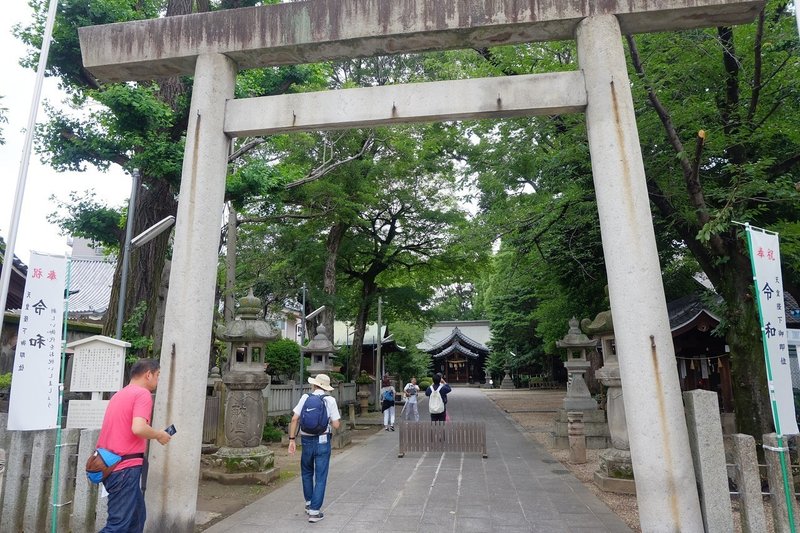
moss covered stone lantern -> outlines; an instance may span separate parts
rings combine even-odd
[[[231,474],[264,472],[274,465],[274,454],[267,447],[260,445],[265,418],[264,403],[262,390],[269,382],[269,377],[265,370],[265,350],[266,344],[279,338],[281,333],[270,323],[263,320],[261,302],[250,289],[248,295],[240,300],[236,319],[216,329],[217,338],[230,344],[231,350],[230,370],[223,375],[222,380],[228,390],[225,407],[225,430],[226,446],[221,447],[215,455],[218,465]]]

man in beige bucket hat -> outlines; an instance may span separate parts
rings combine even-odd
[[[293,455],[296,450],[296,438],[298,427],[302,445],[301,462],[302,487],[305,500],[305,507],[309,522],[316,523],[324,518],[321,509],[324,498],[331,453],[331,428],[339,429],[341,416],[335,399],[325,393],[333,390],[328,374],[319,374],[307,380],[313,387],[311,394],[303,394],[294,409],[289,431],[289,454]]]

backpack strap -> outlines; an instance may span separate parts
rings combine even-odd
[[[142,458],[144,458],[144,453],[139,453],[129,454],[121,456],[120,462],[131,459]]]

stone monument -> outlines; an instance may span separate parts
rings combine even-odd
[[[606,396],[606,410],[611,447],[600,453],[600,468],[594,475],[594,483],[604,491],[635,494],[635,483],[633,477],[633,469],[630,451],[619,366],[614,339],[613,323],[611,310],[599,312],[594,320],[583,319],[581,323],[583,331],[599,341],[603,358],[603,366],[594,374],[607,389]]]
[[[513,390],[515,388],[514,384],[513,379],[510,374],[510,368],[507,360],[504,369],[505,373],[500,386],[500,389],[509,389]]]
[[[578,320],[573,317],[569,322],[569,329],[567,334],[556,343],[558,347],[566,350],[566,360],[564,364],[568,371],[570,378],[568,384],[567,393],[563,401],[563,406],[557,413],[555,422],[554,445],[561,449],[569,449],[568,426],[568,412],[583,412],[583,420],[587,449],[601,449],[607,447],[608,436],[608,430],[603,411],[599,411],[597,403],[591,396],[583,376],[586,371],[591,365],[586,356],[587,350],[595,348],[596,342],[582,333],[578,325]]]
[[[204,457],[203,477],[217,480],[223,483],[268,483],[280,473],[274,466],[274,453],[261,443],[265,414],[262,390],[269,382],[269,376],[266,372],[264,359],[266,342],[277,340],[280,334],[274,326],[261,318],[262,309],[260,299],[254,296],[251,288],[248,295],[240,300],[236,319],[216,329],[216,337],[231,344],[230,370],[221,378],[227,389],[225,408],[225,443],[214,454]]]

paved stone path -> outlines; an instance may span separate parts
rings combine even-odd
[[[325,518],[316,524],[308,523],[305,515],[300,480],[291,482],[208,529],[208,533],[290,532],[303,531],[360,533],[385,531],[412,532],[532,532],[630,532],[626,525],[541,447],[525,438],[512,421],[499,411],[480,389],[455,387],[447,407],[453,420],[485,420],[489,458],[483,460],[480,454],[445,453],[409,453],[403,458],[397,458],[398,434],[383,431],[332,459],[323,511]],[[421,415],[427,415],[426,403],[422,402]]]

